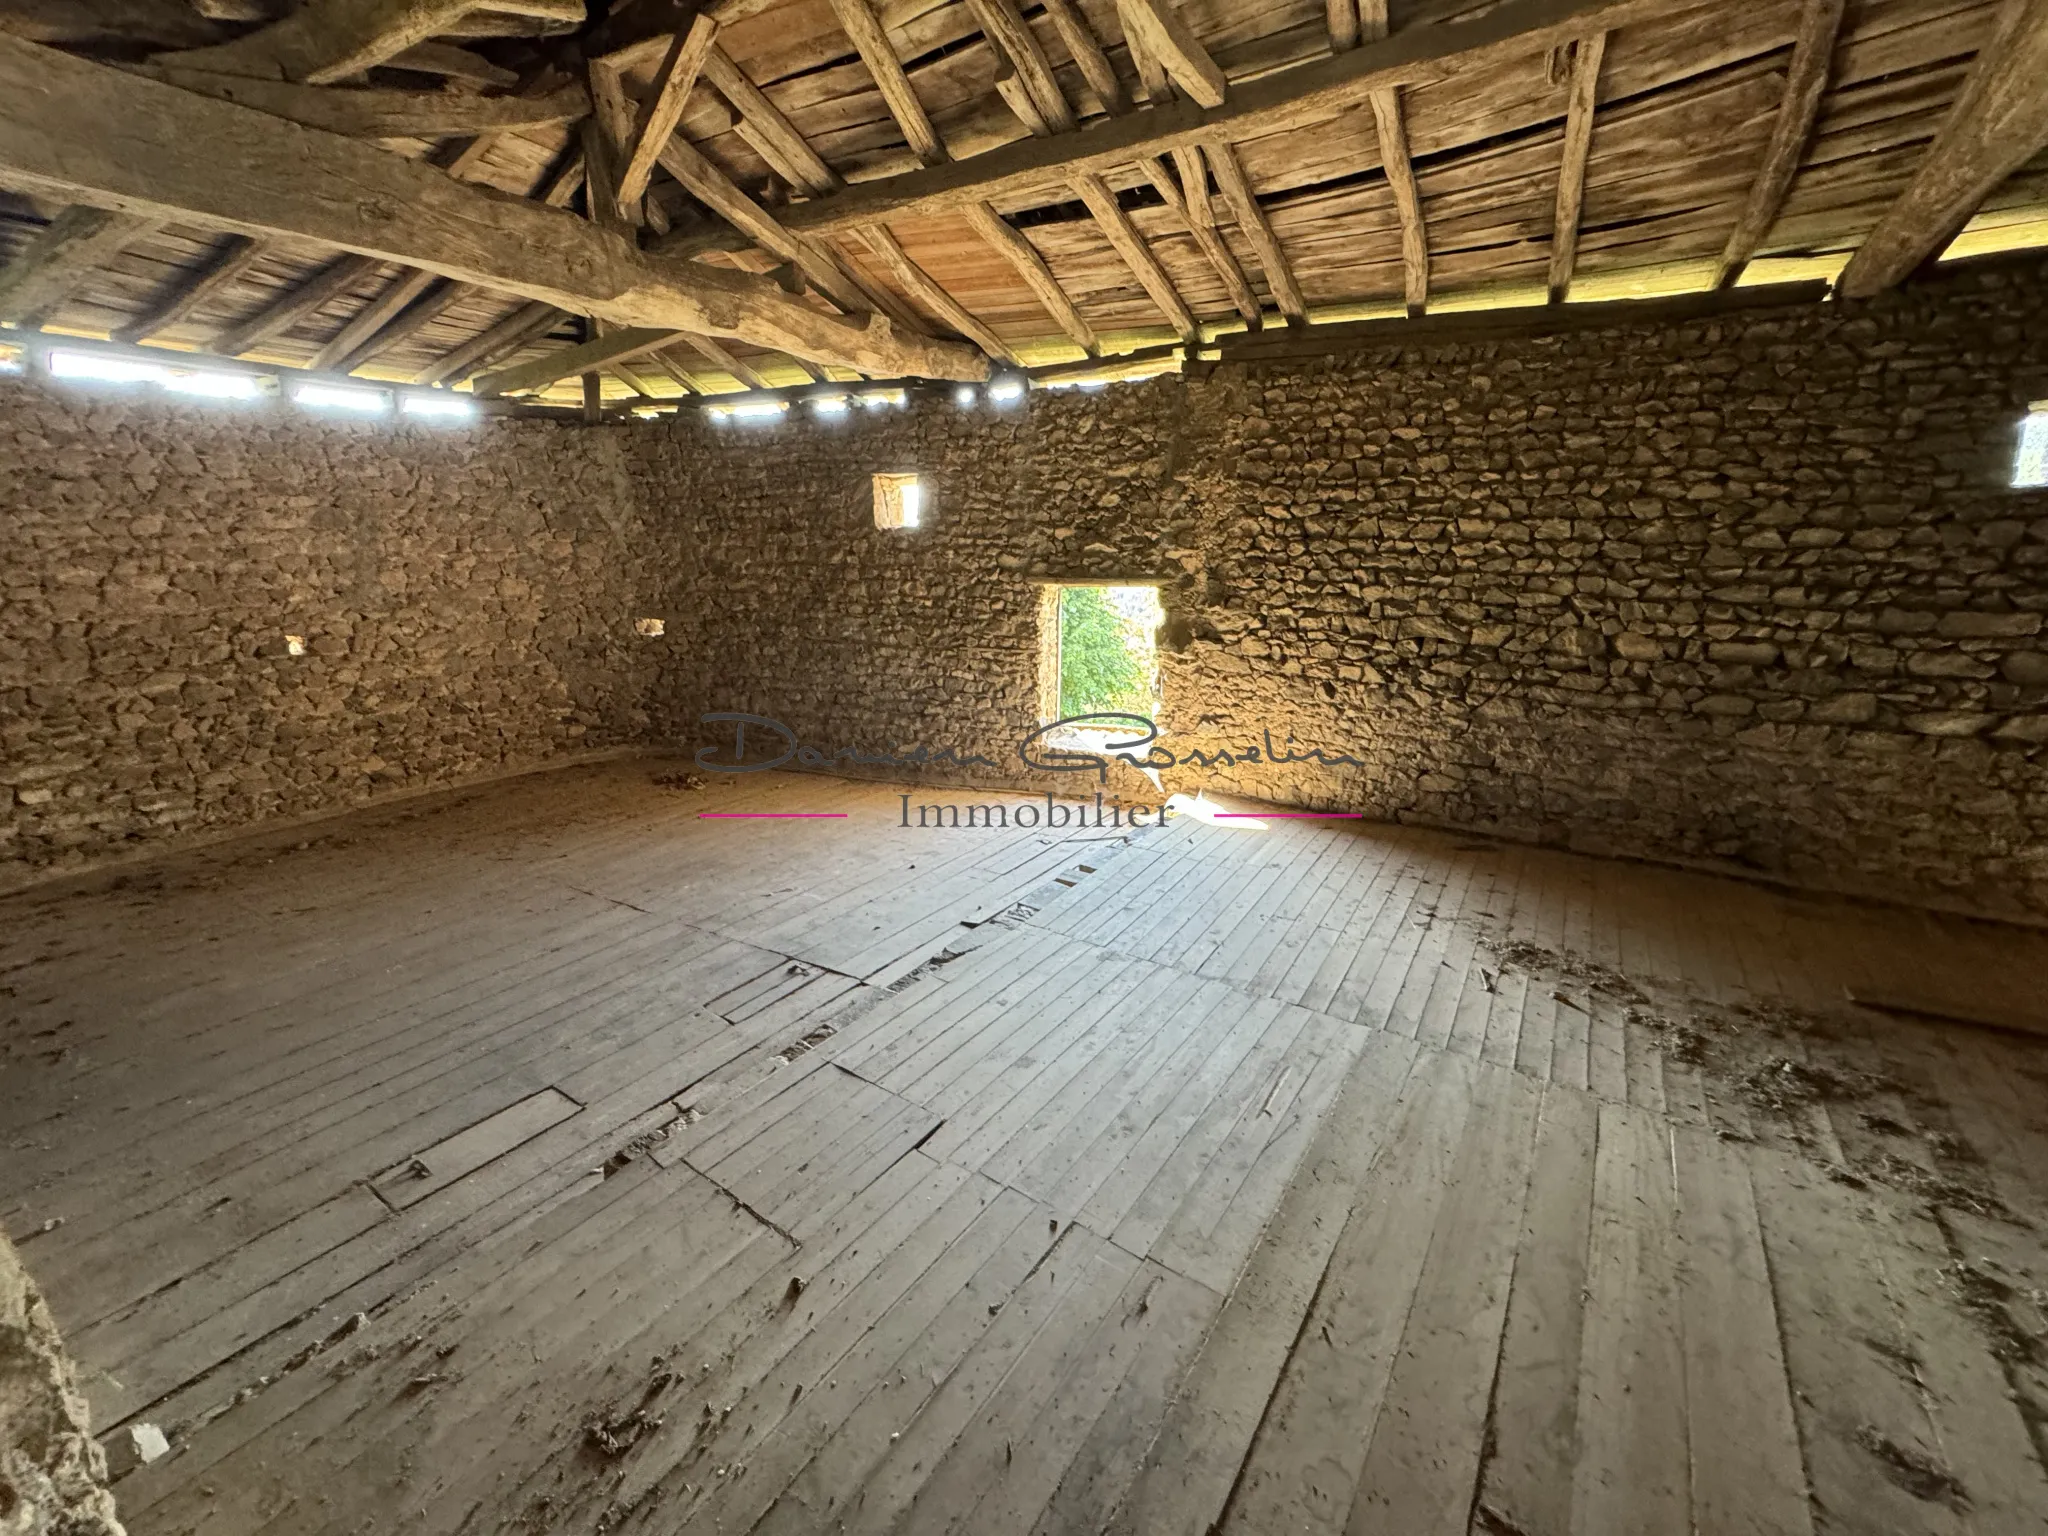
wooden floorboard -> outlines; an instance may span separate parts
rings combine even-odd
[[[688,787],[672,764],[636,761],[563,771],[28,891],[0,902],[0,1212],[66,1326],[100,1423],[157,1422],[175,1450],[116,1486],[135,1533],[570,1532],[1378,1533],[1529,1536],[2044,1531],[2048,1405],[2048,1040],[1988,1024],[2033,1017],[2048,934],[1401,826],[1186,818],[1144,834],[904,827],[894,786],[776,773]],[[832,809],[831,821],[706,821],[712,810]],[[1925,1006],[1910,1017],[1847,999],[1909,992]]]

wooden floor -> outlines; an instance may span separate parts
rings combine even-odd
[[[0,1213],[59,1311],[101,1424],[158,1423],[176,1450],[116,1486],[131,1532],[1176,1532],[1479,1534],[2048,1532],[2048,1038],[1898,1012],[1899,1005],[2025,1025],[2047,1015],[2048,935],[1398,827],[1187,819],[1149,833],[902,829],[894,788],[778,775],[695,787],[675,764],[635,762],[556,773],[0,901]],[[703,809],[844,811],[836,820],[700,820]]]

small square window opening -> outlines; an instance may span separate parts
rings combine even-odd
[[[288,656],[300,657],[306,654],[306,640],[304,636],[292,634],[286,634],[285,641]]]
[[[2048,402],[2036,402],[2022,421],[2012,483],[2018,488],[2035,488],[2048,487]]]
[[[876,527],[884,529],[913,528],[919,527],[924,509],[921,482],[916,474],[879,473],[873,476],[874,516]]]
[[[661,618],[641,618],[636,621],[636,632],[642,637],[662,637],[665,633],[665,620]]]

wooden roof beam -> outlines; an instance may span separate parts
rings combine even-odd
[[[970,347],[900,334],[879,316],[856,321],[829,315],[755,276],[654,255],[566,213],[457,182],[436,167],[0,35],[0,177],[25,190],[148,218],[337,247],[373,262],[395,262],[615,322],[721,335],[886,377],[985,378],[988,360]]]
[[[270,248],[266,242],[247,236],[231,236],[219,249],[211,263],[189,278],[182,279],[168,298],[157,307],[112,334],[113,341],[136,345],[178,324],[216,294],[240,279]]]
[[[477,365],[531,339],[537,334],[553,327],[563,313],[551,305],[532,301],[517,308],[485,330],[452,350],[438,361],[414,377],[415,384],[432,386],[461,381]]]
[[[352,373],[408,340],[453,305],[473,293],[466,285],[445,281],[439,289],[422,298],[370,335],[340,360],[338,371]]]
[[[478,4],[478,0],[305,0],[280,20],[224,44],[158,55],[153,62],[188,69],[324,85],[390,60],[412,47],[450,29]]]
[[[868,0],[830,0],[834,14],[860,54],[914,155],[928,167],[948,160],[948,152],[921,103],[894,48]]]
[[[1428,237],[1418,186],[1409,151],[1398,87],[1373,93],[1371,101],[1385,174],[1396,205],[1401,232],[1405,306],[1410,316],[1418,316],[1426,311],[1430,277]]]
[[[1024,83],[1014,64],[997,50],[998,67],[994,82],[997,95],[1034,137],[1050,137],[1055,131]]]
[[[1086,175],[1075,178],[1074,187],[1100,229],[1184,342],[1199,338],[1194,316],[1122,208],[1113,190],[1098,176]]]
[[[765,378],[712,338],[699,335],[686,334],[679,338],[680,344],[695,351],[712,366],[726,372],[744,386],[759,389],[772,388]]]
[[[1182,17],[1172,0],[1118,0],[1118,10],[1128,39],[1134,34],[1147,53],[1161,65],[1176,87],[1202,107],[1213,108],[1223,104],[1228,84],[1222,70]]]
[[[1573,41],[1568,86],[1569,95],[1547,278],[1549,302],[1560,303],[1567,297],[1574,275],[1587,168],[1598,99],[1598,82],[1606,44],[1606,32],[1596,32]]]
[[[0,322],[20,324],[35,323],[62,305],[85,278],[128,244],[150,233],[159,222],[88,206],[69,206],[60,211],[19,257],[0,270]]]
[[[412,271],[403,273],[347,323],[318,352],[310,366],[317,371],[329,371],[368,341],[392,319],[441,279],[431,272]]]
[[[1426,226],[1408,144],[1398,86],[1373,91],[1370,97],[1383,166],[1395,203],[1401,231],[1405,306],[1411,318],[1426,312],[1429,287],[1429,258]],[[1387,0],[1355,0],[1359,38],[1368,42],[1383,41],[1388,34]]]
[[[623,363],[615,362],[605,367],[602,372],[618,379],[641,398],[652,401],[661,399],[638,373]]]
[[[1332,51],[1342,53],[1358,46],[1361,32],[1358,6],[1355,0],[1326,0],[1326,23]]]
[[[1506,0],[1476,19],[1402,29],[1384,40],[1234,85],[1225,104],[1209,111],[1186,99],[1094,124],[1082,133],[1024,140],[956,162],[858,184],[835,196],[792,206],[781,215],[789,229],[822,233],[964,210],[983,202],[1019,207],[1040,196],[1059,197],[1076,173],[1109,174],[1144,157],[1212,141],[1239,142],[1322,123],[1366,102],[1375,89],[1432,83],[1463,69],[1527,62],[1552,45],[1584,34],[1667,13],[1675,0]]]
[[[593,110],[582,126],[586,216],[603,228],[627,235],[642,222],[640,199],[623,197],[621,178],[632,139],[636,110],[625,91],[621,73],[600,61],[591,61],[587,68]]]
[[[219,334],[205,349],[224,356],[237,357],[281,335],[367,278],[383,263],[374,257],[352,254],[343,256],[307,280],[281,294],[263,308]]]
[[[559,37],[577,30],[586,19],[579,0],[570,0],[544,8],[539,5],[499,6],[491,0],[487,0],[446,26],[446,36],[463,39],[506,38],[544,38]]]
[[[703,78],[725,97],[739,115],[739,130],[774,169],[793,185],[813,196],[841,189],[845,184],[767,96],[715,42],[704,59]]]
[[[1837,291],[1850,298],[1864,298],[1894,286],[1943,249],[1965,225],[1990,192],[2048,142],[2048,0],[2008,0],[1993,37],[1974,61],[1961,91],[1906,189],[1893,201],[1840,276]]]
[[[1763,161],[1720,258],[1715,287],[1732,286],[1773,227],[1804,156],[1826,92],[1833,55],[1846,9],[1846,0],[1808,0],[1802,10],[1782,100]]]
[[[1045,12],[1106,115],[1119,116],[1133,109],[1128,93],[1086,17],[1071,0],[1044,0]]]
[[[911,297],[924,305],[945,324],[980,347],[992,357],[1015,364],[1020,361],[1006,343],[966,309],[906,253],[894,234],[886,226],[876,225],[860,232],[864,241]]]
[[[1074,132],[1079,123],[1015,0],[968,0],[987,38],[1014,72],[998,78],[998,90],[1035,135],[1046,136]],[[1110,243],[1182,339],[1194,339],[1199,332],[1191,311],[1120,205],[1115,194],[1099,174],[1087,173],[1076,177],[1071,184]],[[1050,274],[1040,258],[1018,265],[1020,253],[998,233],[994,238],[1034,288]],[[1163,167],[1156,164],[1162,195],[1177,206],[1183,202]],[[1085,20],[1075,11],[1070,20],[1078,39],[1094,40]],[[1078,330],[1068,325],[1069,336],[1093,352],[1083,335],[1093,336],[1092,329],[1084,325]]]
[[[982,203],[967,210],[968,223],[1006,259],[1072,341],[1092,357],[1100,353],[1100,339],[1074,305],[1033,245],[990,206]]]
[[[1255,195],[1231,144],[1213,141],[1205,151],[1220,190],[1233,213],[1234,219],[1258,256],[1275,304],[1290,325],[1306,322],[1306,303],[1280,243]]]
[[[875,308],[871,299],[827,252],[792,234],[770,213],[738,186],[686,138],[672,137],[661,151],[660,162],[689,193],[769,253],[796,266],[808,281],[850,314],[866,313]]]
[[[575,121],[589,114],[590,98],[584,87],[574,84],[543,96],[479,96],[456,92],[412,91],[369,88],[339,90],[167,66],[151,73],[179,88],[249,107],[308,127],[364,139],[465,137]]]
[[[1179,181],[1177,185],[1158,157],[1147,157],[1139,163],[1170,206],[1181,215],[1196,242],[1224,284],[1233,305],[1248,324],[1259,325],[1263,309],[1239,262],[1218,228],[1210,195],[1209,174],[1199,149],[1185,148],[1173,151]]]
[[[999,55],[1008,59],[1050,133],[1071,132],[1077,125],[1077,119],[1042,49],[1023,16],[1017,0],[967,0],[979,26]]]
[[[667,377],[677,384],[685,396],[706,394],[700,382],[678,364],[670,353],[658,349],[645,355],[644,360],[658,369]]]
[[[654,328],[627,327],[605,331],[579,344],[555,350],[543,357],[477,378],[473,392],[486,398],[543,389],[565,378],[593,372],[674,342],[680,333]]]
[[[636,203],[645,192],[659,154],[673,136],[716,37],[718,24],[699,14],[686,33],[677,35],[656,74],[653,91],[640,105],[632,130],[632,139],[620,174],[618,194],[622,203]]]
[[[436,42],[424,42],[411,47],[385,61],[388,66],[499,89],[510,89],[518,83],[518,73],[496,65],[469,49],[451,44]]]

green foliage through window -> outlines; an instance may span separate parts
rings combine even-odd
[[[1065,587],[1060,590],[1060,716],[1067,717],[1090,713],[1121,712],[1152,716],[1157,706],[1155,632],[1161,617],[1156,589],[1149,587]]]

